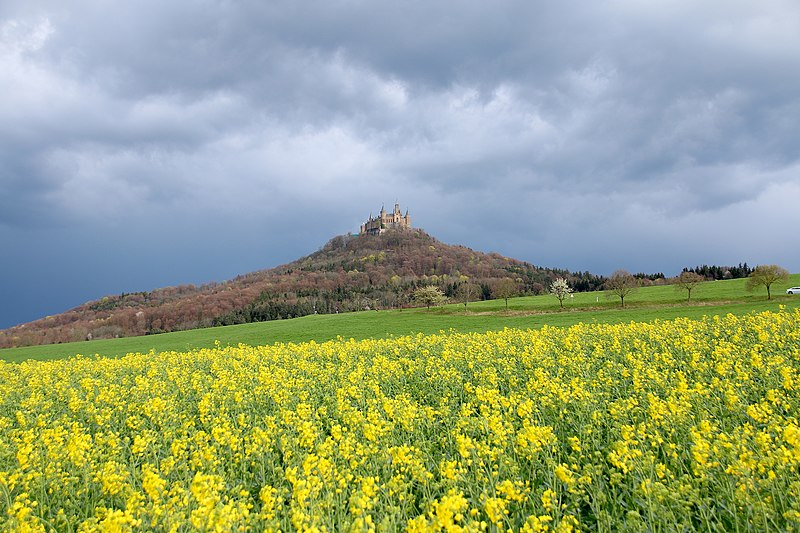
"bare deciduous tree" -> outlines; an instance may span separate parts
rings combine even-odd
[[[518,284],[512,278],[503,278],[494,283],[492,288],[493,296],[496,298],[505,300],[506,309],[508,309],[508,299],[519,294]]]
[[[693,272],[683,271],[675,280],[675,286],[676,290],[683,290],[687,291],[687,302],[690,302],[692,291],[699,285],[705,281],[705,278],[699,274]]]
[[[470,301],[474,301],[479,293],[479,287],[473,283],[467,281],[463,281],[458,287],[456,294],[457,300],[465,305],[465,313],[467,309],[467,305]]]
[[[766,288],[768,295],[768,299],[771,299],[771,285],[779,281],[784,281],[788,280],[789,272],[780,266],[774,265],[758,265],[749,276],[745,286],[748,291],[752,291],[756,288],[762,286]]]
[[[625,270],[617,270],[609,277],[604,286],[609,295],[620,297],[622,307],[624,308],[624,301],[626,297],[635,291],[638,287],[638,283],[635,277]]]

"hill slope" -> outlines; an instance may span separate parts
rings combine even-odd
[[[598,287],[604,280],[588,273],[571,273],[561,270],[540,268],[528,263],[493,254],[478,252],[465,247],[444,244],[421,230],[395,230],[379,235],[337,236],[318,251],[286,265],[247,274],[226,282],[163,288],[147,292],[110,296],[82,305],[64,313],[0,331],[0,347],[9,347],[150,334],[212,326],[288,318],[318,313],[333,313],[367,309],[384,309],[410,306],[412,292],[421,285],[437,285],[451,297],[466,277],[481,288],[478,299],[489,298],[498,279],[511,278],[516,282],[519,294],[537,294],[556,276],[567,276],[577,290],[590,290]]]

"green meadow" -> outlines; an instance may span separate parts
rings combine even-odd
[[[782,304],[791,309],[800,307],[800,295],[785,295],[786,287],[800,285],[800,274],[793,274],[787,282],[772,286],[772,300],[767,300],[765,289],[747,293],[744,279],[706,282],[693,290],[691,303],[686,301],[686,293],[670,285],[641,288],[626,298],[624,309],[620,307],[619,299],[602,292],[577,293],[566,299],[563,310],[554,296],[546,295],[514,298],[507,301],[495,300],[469,303],[466,309],[463,304],[449,304],[437,308],[372,311],[331,315],[313,315],[294,319],[201,329],[147,336],[6,349],[0,350],[0,360],[18,362],[30,359],[41,360],[58,359],[77,355],[114,357],[137,352],[185,351],[197,348],[243,344],[252,345],[311,341],[322,342],[340,337],[357,339],[378,338],[420,333],[427,334],[441,331],[482,332],[510,328],[535,329],[544,326],[568,326],[580,323],[618,323],[665,320],[681,317],[694,318],[732,313],[736,315],[778,309]]]

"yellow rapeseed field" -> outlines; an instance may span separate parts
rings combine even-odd
[[[580,325],[565,329],[415,336],[390,339],[229,348],[129,355],[120,359],[78,357],[57,362],[0,363],[0,530],[5,531],[540,531],[621,531],[800,530],[800,311],[620,325]]]

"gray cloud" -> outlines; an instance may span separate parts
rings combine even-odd
[[[13,2],[0,6],[0,233],[13,260],[2,263],[3,293],[22,294],[24,258],[34,248],[40,265],[57,265],[66,253],[86,259],[72,265],[74,292],[51,282],[54,305],[68,307],[97,295],[77,278],[101,279],[100,270],[116,272],[96,290],[118,292],[186,281],[206,281],[276,264],[315,249],[334,234],[356,229],[363,217],[396,199],[411,209],[415,222],[444,240],[494,250],[540,264],[607,272],[619,267],[669,273],[698,262],[778,262],[800,271],[800,258],[769,225],[796,228],[800,143],[800,7],[790,0],[756,4],[741,1],[646,3],[634,2],[560,3],[503,1],[495,4],[318,2],[143,2],[116,5],[91,2]],[[160,275],[160,268],[134,266],[136,255],[159,259],[174,276]],[[33,311],[17,315],[11,303],[0,324],[35,318]],[[55,277],[59,268],[40,266],[42,278]]]

